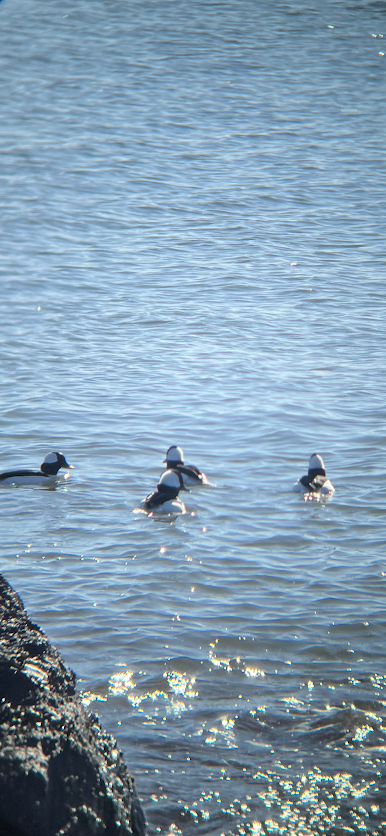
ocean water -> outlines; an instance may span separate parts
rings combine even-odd
[[[383,1],[310,2],[146,0],[6,1],[1,3],[0,328],[0,469],[38,467],[49,450],[61,450],[75,467],[71,480],[53,490],[0,488],[0,569],[77,676],[82,697],[116,739],[135,778],[152,836],[234,836],[385,833],[386,731],[385,267],[386,151],[385,79],[386,5]],[[215,485],[186,495],[187,515],[161,520],[137,512],[141,499],[156,486],[169,445],[182,445],[186,460],[200,466]],[[321,454],[336,491],[330,501],[309,502],[291,491],[315,450]]]

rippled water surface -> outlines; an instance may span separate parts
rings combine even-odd
[[[39,466],[47,451],[60,449],[75,466],[71,480],[54,490],[1,488],[0,569],[75,672],[82,696],[116,738],[136,779],[151,834],[216,835],[386,833],[385,494],[385,86],[386,4],[382,2],[324,2],[99,0],[34,3],[8,0],[0,5],[1,53],[0,283],[1,469]],[[187,460],[203,468],[215,486],[186,495],[187,514],[174,520],[149,518],[134,509],[156,485],[169,445],[181,444]],[[306,502],[291,490],[315,450],[322,454],[336,492],[329,502]]]

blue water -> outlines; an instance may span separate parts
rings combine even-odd
[[[1,468],[38,467],[49,450],[61,450],[75,466],[71,481],[54,490],[1,488],[0,570],[20,594],[31,617],[39,623],[77,675],[80,694],[118,741],[136,781],[151,833],[166,836],[257,836],[261,834],[384,833],[383,792],[386,775],[385,554],[385,208],[385,3],[190,2],[47,1],[40,7],[21,0],[0,4],[1,51],[0,266]],[[136,512],[141,499],[156,486],[168,446],[181,444],[187,460],[203,468],[215,486],[186,495],[187,515],[163,522]],[[322,455],[336,492],[329,502],[306,502],[291,490],[315,450]]]

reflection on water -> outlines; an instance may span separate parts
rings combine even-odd
[[[123,671],[110,676],[107,700],[115,703],[109,710],[124,719],[128,712],[135,727],[140,719],[143,741],[152,740],[152,758],[146,769],[152,791],[151,821],[155,824],[173,819],[174,823],[170,833],[190,833],[194,825],[200,825],[198,832],[206,833],[207,823],[228,833],[284,833],[331,832],[332,827],[376,833],[383,822],[379,793],[384,776],[385,731],[384,720],[383,677],[328,677],[318,682],[298,680],[298,674],[277,675],[278,683],[262,684],[258,705],[252,691],[241,695],[242,684],[212,680],[209,686],[211,667],[203,671],[198,664],[196,675],[181,673],[180,664],[164,671],[163,683],[143,672]],[[228,675],[241,668],[239,660],[224,659],[222,671]],[[292,685],[292,694],[279,696]],[[200,700],[202,689],[206,693],[205,704]],[[244,666],[244,673],[248,678],[251,668]],[[257,707],[248,709],[245,704],[251,702]],[[213,656],[209,653],[209,663],[213,664]],[[122,719],[117,722],[122,727],[126,721]]]
[[[221,3],[67,2],[65,10],[48,0],[38,14],[27,0],[0,4],[4,46],[0,60],[4,90],[0,130],[5,167],[0,191],[2,320],[0,358],[3,406],[0,416],[1,472],[18,462],[41,461],[47,450],[64,449],[75,466],[70,482],[60,482],[55,490],[1,490],[1,570],[21,595],[31,617],[42,626],[76,673],[82,699],[115,737],[136,780],[152,834],[219,836],[384,833],[385,733],[385,376],[384,286],[385,142],[383,4],[325,2],[323,7],[246,1]],[[199,462],[214,486],[186,495],[187,514],[164,520],[137,512],[142,499],[158,481],[169,446],[182,445],[187,462]],[[336,492],[328,501],[306,501],[291,490],[313,449],[322,455]],[[44,673],[31,663],[28,675],[43,681]]]

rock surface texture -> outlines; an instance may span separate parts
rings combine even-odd
[[[134,780],[129,774],[114,739],[102,731],[98,719],[87,713],[75,692],[75,675],[64,664],[59,654],[38,626],[30,621],[19,597],[0,575],[0,836],[119,836],[145,836],[145,820],[134,786]]]

